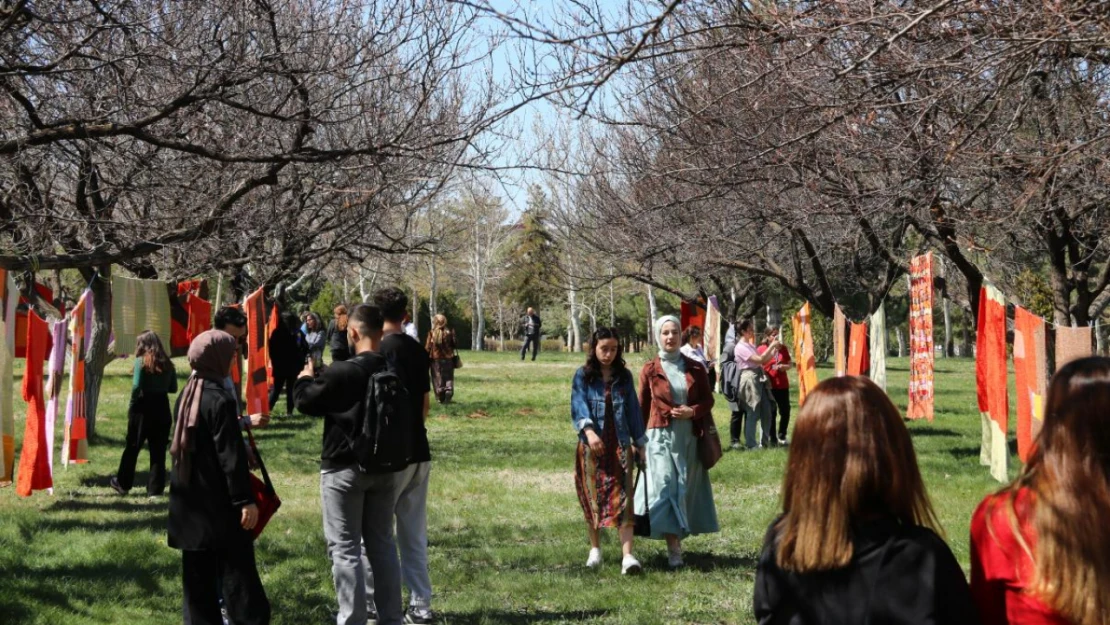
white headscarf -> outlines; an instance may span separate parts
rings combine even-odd
[[[679,319],[672,315],[665,315],[656,320],[654,326],[654,334],[657,345],[659,349],[658,354],[661,360],[673,362],[678,362],[681,358],[681,353],[679,349],[676,349],[672,352],[668,352],[663,349],[661,335],[662,329],[665,324],[672,321],[681,332],[681,325]]]

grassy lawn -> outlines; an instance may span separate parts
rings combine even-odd
[[[687,540],[688,568],[676,573],[668,572],[663,542],[639,541],[635,550],[647,568],[642,578],[619,576],[619,545],[611,533],[604,537],[605,564],[599,572],[584,568],[589,544],[572,482],[575,438],[569,423],[569,381],[582,356],[544,353],[538,363],[522,362],[512,354],[463,354],[466,367],[458,372],[455,404],[432,408],[428,426],[434,456],[429,511],[430,565],[440,624],[609,623],[752,623],[751,597],[755,563],[765,528],[775,514],[786,450],[729,453],[711,473],[722,533]],[[144,495],[146,453],[140,456],[136,487],[128,497],[117,497],[106,484],[116,468],[125,435],[129,361],[111,365],[89,465],[56,469],[54,496],[40,493],[23,500],[10,488],[0,490],[0,611],[4,623],[126,623],[136,625],[180,622],[180,554],[165,545],[166,497],[149,500]],[[257,437],[284,504],[257,544],[259,568],[278,623],[327,623],[335,606],[321,526],[318,481],[321,421],[299,415],[277,420]],[[967,567],[969,517],[982,496],[998,486],[978,463],[980,437],[972,360],[938,360],[936,422],[910,424],[924,476],[954,552]],[[904,410],[908,368],[905,359],[890,362],[889,387],[896,403]],[[728,405],[719,397],[714,413],[727,441]],[[17,423],[26,414],[16,388]],[[637,372],[644,359],[633,354],[629,363]]]

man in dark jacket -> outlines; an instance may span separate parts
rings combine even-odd
[[[293,415],[293,389],[295,381],[307,358],[307,346],[303,335],[299,329],[299,322],[294,314],[286,312],[281,315],[279,323],[270,335],[268,345],[273,381],[269,397],[269,406],[272,413],[275,409],[283,388],[286,392],[286,400],[287,414]]]
[[[521,323],[524,335],[524,343],[521,352],[521,360],[523,361],[530,345],[532,348],[532,361],[535,361],[539,348],[542,323],[540,318],[533,308],[529,307]]]
[[[402,620],[400,567],[393,532],[393,507],[396,496],[396,475],[391,473],[371,474],[360,472],[352,446],[361,425],[363,400],[372,374],[387,369],[386,359],[376,353],[382,334],[383,319],[379,310],[373,306],[359,305],[349,314],[347,333],[355,354],[350,360],[334,363],[315,378],[311,358],[295,384],[294,395],[297,409],[306,415],[324,416],[324,433],[321,460],[321,496],[325,533],[339,607],[338,624],[362,624],[376,617],[368,612],[367,572],[361,560],[363,542],[376,586],[373,601],[377,611],[376,621],[383,625],[399,625]]]

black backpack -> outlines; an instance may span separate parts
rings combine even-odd
[[[374,372],[356,359],[351,361],[370,373],[361,412],[362,417],[359,432],[352,444],[359,468],[363,473],[376,474],[397,472],[406,468],[411,462],[413,432],[410,395],[402,379],[391,361],[387,369]]]

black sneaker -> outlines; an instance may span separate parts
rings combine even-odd
[[[128,490],[124,489],[119,482],[117,477],[113,476],[110,480],[110,486],[117,494],[122,495],[127,495]]]

